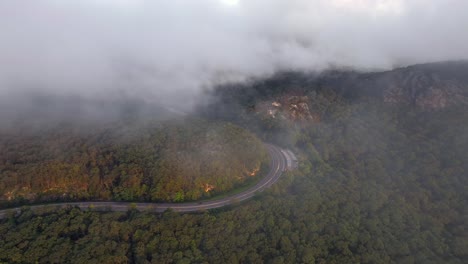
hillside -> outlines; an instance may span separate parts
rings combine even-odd
[[[95,199],[133,201],[190,201],[208,197],[227,191],[253,180],[268,159],[262,143],[247,131],[228,123],[211,123],[200,120],[183,122],[167,122],[161,123],[149,122],[115,123],[104,126],[99,125],[79,126],[71,124],[60,123],[47,128],[33,129],[18,127],[3,131],[0,136],[0,191],[2,201],[11,203],[29,201],[74,200]]]
[[[160,214],[149,214],[129,209],[127,213],[82,211],[77,208],[43,211],[36,214],[24,207],[19,216],[12,215],[0,222],[0,260],[8,263],[33,262],[53,262],[58,259],[66,263],[446,263],[460,264],[468,262],[467,246],[468,164],[468,107],[458,96],[446,98],[452,103],[439,107],[423,107],[410,98],[412,89],[416,98],[433,87],[449,91],[452,83],[460,88],[460,97],[465,93],[468,68],[457,62],[429,65],[420,65],[378,73],[330,72],[321,74],[283,73],[268,79],[220,87],[212,93],[213,101],[200,107],[197,115],[209,119],[208,123],[229,122],[255,132],[259,138],[292,148],[299,158],[299,169],[286,174],[271,188],[245,203],[202,213],[181,214],[170,211]],[[405,101],[385,102],[385,90],[393,86],[401,87]],[[164,148],[183,149],[184,145],[178,141],[173,145],[163,143]],[[422,78],[436,74],[440,78]]]

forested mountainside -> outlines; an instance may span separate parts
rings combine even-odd
[[[259,100],[273,98],[277,100],[286,95],[302,96],[306,94],[312,97],[310,102],[314,111],[323,111],[326,106],[318,106],[314,96],[334,95],[340,98],[353,101],[371,98],[378,100],[385,104],[392,104],[402,106],[414,106],[419,109],[428,110],[436,110],[468,104],[468,61],[460,61],[458,62],[446,62],[416,65],[396,69],[391,71],[366,73],[353,71],[341,71],[337,70],[318,73],[285,72],[277,74],[267,79],[254,80],[241,84],[229,84],[215,91],[216,102],[212,105],[219,107],[220,112],[216,112],[221,116],[227,116],[232,118],[233,113],[240,111],[239,106],[244,110],[249,107],[254,107]]]
[[[250,133],[232,124],[199,120],[180,122],[148,122],[114,123],[106,125],[97,125],[79,126],[72,123],[60,123],[49,127],[41,126],[35,129],[18,126],[2,130],[0,137],[0,192],[2,201],[6,204],[40,201],[96,199],[130,201],[191,201],[221,193],[254,179],[268,158],[262,143]]]
[[[256,132],[259,137],[292,148],[300,158],[299,169],[285,174],[277,184],[254,199],[229,208],[193,214],[180,214],[169,211],[160,215],[142,213],[131,210],[125,213],[81,211],[76,208],[39,212],[39,216],[25,208],[18,217],[11,216],[0,222],[0,261],[11,263],[27,262],[118,263],[468,263],[468,257],[468,207],[468,107],[462,100],[436,108],[429,108],[413,103],[396,103],[385,101],[384,92],[387,86],[375,81],[373,90],[365,80],[379,80],[383,76],[410,74],[415,70],[428,74],[425,68],[436,68],[436,74],[459,84],[462,96],[467,74],[466,68],[450,63],[410,67],[384,73],[328,73],[321,76],[290,73],[248,84],[226,86],[215,91],[213,103],[204,105],[197,113],[214,122],[222,119]],[[407,82],[403,89],[412,89],[414,82]],[[422,81],[419,89],[431,89]],[[439,69],[447,71],[449,75],[443,74]]]

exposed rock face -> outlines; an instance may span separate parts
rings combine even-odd
[[[437,110],[449,107],[468,104],[468,61],[457,61],[453,62],[445,62],[424,64],[405,67],[383,72],[374,72],[368,73],[349,71],[334,71],[326,72],[317,77],[314,81],[309,81],[304,76],[302,81],[320,87],[325,87],[334,91],[341,96],[349,100],[355,100],[360,98],[373,97],[381,98],[384,103],[399,105],[410,105],[425,110]]]
[[[265,101],[257,104],[255,108],[257,113],[263,114],[268,116],[271,118],[275,118],[284,119],[296,122],[302,122],[306,121],[319,122],[321,117],[316,113],[312,113],[309,108],[309,100],[310,100],[308,96],[296,96],[286,95],[278,98],[274,101]]]
[[[314,116],[311,112],[308,105],[309,99],[307,96],[289,96],[285,101],[285,105],[289,107],[288,111],[289,115],[292,120],[302,120],[319,121],[319,117],[316,115]]]
[[[390,76],[386,77],[389,81],[383,91],[383,99],[385,103],[398,104],[411,104],[426,110],[434,110],[446,108],[448,106],[460,104],[466,104],[468,100],[467,94],[468,86],[456,80],[448,80],[440,78],[437,73],[428,73],[423,71],[413,70],[401,70],[389,73]]]
[[[449,97],[447,92],[442,89],[435,88],[431,87],[430,87],[419,96],[414,99],[417,106],[422,108],[425,109],[441,109],[446,107],[449,103]]]
[[[247,111],[272,119],[290,120],[296,122],[317,122],[326,117],[327,109],[337,102],[343,101],[352,102],[369,99],[378,100],[386,104],[401,106],[405,105],[429,111],[468,105],[468,61],[458,61],[426,64],[411,66],[383,72],[362,72],[347,70],[332,70],[319,73],[300,73],[296,72],[280,73],[270,78],[247,85],[235,85],[223,87],[215,91],[221,103],[214,109],[214,105],[210,105],[203,110],[206,115],[219,117],[232,116],[238,118],[238,113],[235,109],[242,107]]]

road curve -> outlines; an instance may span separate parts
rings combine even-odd
[[[214,200],[185,203],[143,203],[121,202],[68,202],[29,206],[33,210],[39,210],[45,208],[61,208],[69,206],[76,206],[82,209],[87,209],[91,208],[96,211],[126,211],[131,207],[140,211],[153,212],[163,212],[168,209],[179,212],[194,212],[223,207],[246,200],[252,197],[257,193],[266,189],[276,182],[287,168],[286,158],[283,151],[280,148],[270,144],[265,144],[271,159],[270,168],[268,174],[254,186],[240,193],[230,196]],[[10,209],[0,210],[0,219],[4,218],[12,211],[20,212],[21,208],[19,207]]]

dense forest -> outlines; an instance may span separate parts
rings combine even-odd
[[[272,188],[258,195],[254,199],[231,207],[194,214],[180,214],[170,211],[158,215],[138,212],[129,207],[128,213],[81,211],[76,208],[43,211],[34,213],[26,206],[18,216],[11,215],[0,222],[0,260],[9,263],[31,262],[52,263],[468,263],[468,180],[466,176],[468,171],[468,106],[460,104],[429,110],[414,104],[385,103],[379,95],[354,93],[339,89],[336,79],[327,81],[287,74],[279,78],[236,87],[226,87],[216,91],[218,100],[200,109],[199,114],[212,122],[229,121],[253,131],[262,138],[293,149],[300,158],[299,169],[285,174]],[[319,116],[320,118],[300,119],[301,116]],[[268,105],[274,108],[264,110],[258,105]]]
[[[297,145],[304,156],[299,170],[282,178],[281,182],[255,199],[231,208],[198,214],[180,214],[169,212],[159,215],[140,213],[131,210],[127,213],[111,213],[83,212],[78,209],[45,212],[36,217],[26,207],[20,216],[3,220],[0,226],[0,259],[6,262],[129,263],[370,263],[466,263],[468,243],[466,204],[468,183],[466,175],[468,160],[466,150],[468,143],[466,116],[467,110],[435,114],[408,112],[404,109],[384,109],[377,105],[360,104],[350,108],[334,121],[312,126],[297,134]]]
[[[92,124],[78,126],[71,123],[60,123],[46,127],[42,125],[35,129],[13,127],[2,131],[0,138],[0,192],[5,203],[19,203],[29,201],[72,200],[94,199],[132,201],[171,201],[178,202],[196,200],[228,191],[235,187],[255,180],[263,164],[267,164],[268,158],[262,143],[254,136],[245,130],[228,123],[207,122],[202,120],[193,120],[185,122],[149,122],[113,123],[105,126]]]

